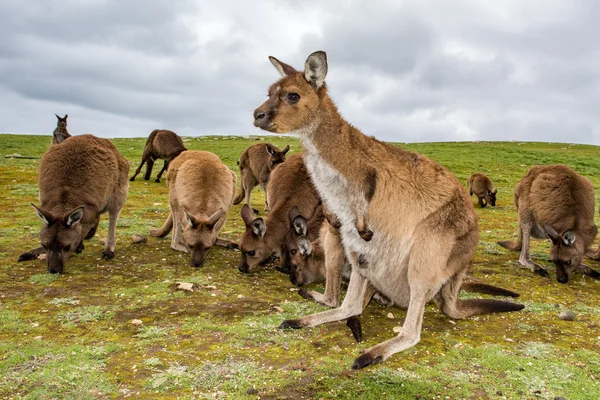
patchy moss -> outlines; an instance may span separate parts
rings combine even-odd
[[[22,252],[39,246],[39,221],[29,203],[37,203],[36,172],[40,160],[0,158],[0,182],[8,194],[0,200],[0,256],[4,262],[0,268],[0,398],[178,398],[390,398],[552,398],[559,395],[570,399],[598,398],[600,305],[600,282],[578,274],[566,285],[537,276],[518,265],[518,255],[497,246],[496,241],[517,236],[517,218],[512,199],[514,186],[532,164],[565,162],[590,178],[600,188],[600,162],[596,146],[537,143],[474,143],[409,144],[404,147],[423,153],[445,165],[464,183],[474,171],[488,174],[499,189],[497,207],[478,209],[481,240],[468,277],[522,293],[519,301],[527,306],[523,311],[451,321],[431,305],[426,306],[420,343],[380,364],[357,372],[349,368],[362,350],[395,336],[392,328],[401,325],[406,311],[370,304],[362,317],[365,342],[357,344],[343,322],[293,331],[276,329],[281,321],[326,309],[299,296],[287,277],[268,265],[250,274],[238,273],[239,252],[213,247],[202,269],[190,268],[189,256],[170,250],[170,239],[149,238],[145,244],[133,244],[131,236],[162,225],[168,214],[168,194],[165,182],[158,184],[138,178],[131,186],[118,226],[115,259],[107,261],[101,258],[108,217],[103,216],[96,236],[85,243],[85,251],[69,258],[63,275],[47,274],[44,261],[15,262]],[[238,137],[184,138],[187,148],[214,151],[238,174],[236,162],[243,150],[256,140]],[[1,152],[41,156],[50,143],[50,136],[2,135]],[[113,140],[135,169],[140,161],[145,138]],[[220,236],[237,241],[245,228],[239,216],[241,204],[233,207]],[[554,274],[548,255],[548,242],[532,241],[532,256]],[[299,150],[297,139],[279,136],[262,138],[280,146],[290,143],[294,152]],[[260,210],[265,202],[259,187],[253,193],[252,204]],[[561,321],[558,314],[565,309],[576,313],[575,321]],[[176,282],[194,282],[194,292],[178,290]],[[463,298],[489,297],[471,293],[460,293]],[[132,319],[143,320],[142,328],[131,324]],[[323,292],[322,283],[310,287]],[[598,262],[589,260],[591,267],[598,268]]]

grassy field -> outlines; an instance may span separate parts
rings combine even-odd
[[[39,220],[29,203],[37,203],[36,171],[40,159],[4,158],[8,154],[40,157],[50,144],[51,136],[0,135],[0,260],[0,398],[67,399],[141,398],[145,399],[190,398],[273,399],[323,398],[328,399],[553,399],[559,395],[567,399],[600,399],[600,283],[577,273],[567,285],[558,284],[548,254],[549,242],[533,241],[532,257],[547,266],[553,279],[544,279],[518,266],[518,255],[497,246],[496,240],[516,237],[517,217],[512,201],[514,186],[532,164],[566,163],[589,178],[600,189],[600,149],[592,146],[538,143],[446,143],[402,145],[433,158],[451,170],[465,184],[471,172],[486,172],[499,188],[496,208],[479,209],[481,240],[470,270],[473,278],[520,292],[524,311],[452,321],[431,305],[426,308],[420,344],[380,364],[357,372],[349,368],[361,351],[395,335],[392,328],[403,324],[404,310],[370,304],[362,318],[365,342],[357,344],[342,322],[310,329],[283,331],[276,328],[284,320],[325,309],[300,297],[288,278],[269,265],[247,276],[238,272],[239,252],[212,248],[203,269],[191,269],[188,257],[170,250],[170,239],[149,238],[146,244],[133,244],[132,234],[148,235],[149,228],[160,227],[168,213],[167,185],[142,180],[143,173],[133,182],[117,228],[116,257],[108,262],[100,258],[109,219],[104,215],[96,237],[86,243],[84,253],[70,257],[63,275],[49,275],[43,261],[16,263],[19,253],[38,246]],[[289,137],[205,137],[184,139],[188,148],[213,151],[237,173],[236,160],[246,147],[261,139],[299,151],[298,141]],[[113,140],[131,164],[131,171],[138,166],[145,138]],[[221,236],[236,240],[244,229],[239,206],[234,206]],[[264,194],[257,188],[253,196],[253,205],[262,211]],[[194,292],[177,290],[176,281],[196,283]],[[563,309],[575,312],[575,321],[562,321],[558,315]],[[598,263],[587,259],[588,264],[598,269]],[[143,321],[142,326],[130,323],[134,319]],[[159,161],[151,178],[158,172]]]

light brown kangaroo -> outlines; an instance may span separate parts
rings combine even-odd
[[[572,272],[578,269],[596,279],[600,279],[600,273],[581,263],[586,251],[592,243],[597,233],[597,228],[594,222],[594,190],[590,180],[564,165],[548,165],[544,166],[533,166],[517,185],[514,194],[514,202],[519,218],[518,242],[500,240],[499,245],[513,251],[521,251],[519,262],[541,276],[548,277],[548,272],[540,265],[532,261],[529,252],[530,237],[543,239],[550,238],[553,244],[550,253],[552,261],[556,266],[557,281],[561,283],[567,283]]]
[[[134,174],[129,180],[133,182],[146,162],[146,171],[144,176],[144,180],[149,180],[155,160],[160,158],[164,160],[164,165],[154,181],[159,183],[162,175],[167,169],[170,162],[182,152],[186,150],[182,140],[177,134],[169,130],[153,130],[146,141],[143,152],[141,164],[136,170]]]
[[[117,220],[127,196],[129,163],[118,151],[111,141],[90,135],[73,136],[58,146],[51,146],[41,159],[38,174],[40,207],[33,205],[37,214],[44,224],[40,234],[42,248],[21,255],[19,261],[33,259],[45,249],[49,273],[62,273],[67,257],[74,251],[79,254],[84,248],[83,240],[94,236],[102,213],[109,212],[108,236],[102,255],[104,259],[113,259],[116,241],[115,236]]]
[[[397,305],[408,309],[405,321],[398,336],[369,349],[354,362],[353,368],[360,368],[383,361],[395,353],[415,345],[419,340],[425,304],[432,299],[446,316],[462,318],[484,313],[521,310],[523,305],[488,299],[459,299],[458,294],[478,242],[478,221],[472,203],[465,189],[448,170],[427,158],[366,136],[343,119],[326,90],[327,59],[324,52],[315,52],[308,57],[302,73],[270,56],[271,62],[283,77],[269,88],[269,99],[254,112],[255,125],[267,131],[279,133],[293,132],[300,136],[305,150],[304,155],[306,165],[326,207],[335,215],[341,224],[340,234],[347,257],[352,263],[352,272],[347,293],[341,307],[295,320],[287,320],[280,324],[282,328],[308,327],[345,319],[361,314],[367,289],[370,284]],[[372,232],[371,241],[366,241],[359,232],[361,218],[369,224],[365,227]],[[369,264],[368,268],[360,268],[354,254],[360,254]]]
[[[267,191],[268,184],[271,172],[278,165],[284,162],[286,153],[290,150],[289,144],[282,150],[275,146],[269,143],[260,143],[248,147],[242,154],[238,162],[241,176],[241,184],[240,192],[233,202],[238,205],[245,197],[247,205],[251,207],[250,197],[251,193],[255,186],[260,185],[264,192],[265,196],[265,212],[269,208],[267,200],[268,196]],[[258,210],[252,209],[255,214],[259,214]]]
[[[167,174],[167,181],[169,192],[170,214],[161,229],[149,231],[152,236],[163,237],[173,230],[171,247],[175,250],[189,253],[191,258],[191,264],[194,268],[203,266],[207,251],[215,244],[229,248],[238,248],[235,244],[226,240],[218,239],[218,233],[226,221],[226,213],[231,208],[235,194],[237,179],[235,173],[222,163],[218,156],[210,152],[204,151],[186,151],[174,159],[170,164]]]
[[[248,204],[244,204],[241,211],[241,215],[246,227],[240,242],[241,254],[241,261],[238,269],[242,272],[248,273],[257,266],[269,260],[273,254],[282,254],[281,245],[290,228],[289,215],[291,209],[296,206],[303,215],[312,216],[320,202],[320,198],[312,182],[300,153],[296,153],[288,157],[286,161],[273,170],[268,186],[268,202],[270,211],[266,221],[261,218],[255,218],[254,214]],[[288,272],[285,263],[282,267],[277,269],[282,272]]]
[[[53,133],[52,145],[57,144],[64,142],[63,141],[71,136],[67,129],[67,123],[68,113],[62,118],[56,114],[54,115],[58,118],[57,125]]]
[[[475,173],[469,178],[468,183],[469,193],[471,197],[474,193],[477,197],[479,206],[483,209],[488,203],[492,206],[495,206],[496,200],[497,189],[493,189],[492,182],[489,177],[484,174],[480,173]]]

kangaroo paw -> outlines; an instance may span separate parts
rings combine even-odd
[[[352,369],[356,370],[357,369],[361,369],[370,365],[374,365],[379,363],[383,361],[383,358],[380,356],[374,357],[368,352],[363,354],[355,360],[352,366]]]
[[[114,253],[113,251],[105,250],[102,254],[102,258],[106,260],[110,260],[110,259],[114,258]]]
[[[85,247],[83,243],[83,242],[79,244],[79,245],[75,251],[76,254],[80,254],[84,249]]]
[[[298,329],[303,327],[303,326],[299,319],[294,319],[296,320],[284,320],[279,327],[281,329]]]

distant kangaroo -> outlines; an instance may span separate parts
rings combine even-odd
[[[473,194],[477,195],[479,207],[484,208],[488,203],[492,206],[495,206],[496,200],[497,189],[492,190],[492,182],[489,177],[484,174],[480,173],[475,173],[470,177],[468,181],[469,193],[472,197]]]
[[[222,163],[218,156],[210,152],[204,151],[186,151],[172,161],[167,172],[167,181],[169,188],[170,213],[162,228],[149,231],[152,236],[163,237],[173,230],[171,246],[174,250],[188,252],[191,257],[191,264],[194,268],[203,266],[207,251],[215,244],[229,248],[237,248],[232,242],[216,238],[219,232],[225,223],[227,211],[231,208],[235,194],[237,179],[235,173]]]
[[[33,205],[37,214],[44,224],[40,234],[41,243],[47,256],[47,264],[49,273],[62,273],[66,259],[74,251],[79,254],[84,248],[83,239],[89,239],[95,235],[101,213],[109,212],[108,237],[102,255],[104,259],[114,258],[116,223],[127,196],[129,163],[118,151],[111,141],[90,135],[73,136],[58,146],[51,146],[41,159],[38,174],[40,207]],[[20,255],[19,261],[32,259],[43,252],[38,249]]]
[[[293,132],[299,135],[305,149],[304,158],[311,177],[325,205],[340,221],[340,234],[346,254],[352,262],[352,272],[347,293],[341,307],[295,320],[285,320],[281,328],[301,328],[347,319],[362,313],[364,298],[370,284],[400,307],[409,308],[399,336],[369,349],[354,361],[353,368],[360,368],[383,361],[395,353],[415,345],[419,340],[425,304],[432,299],[445,315],[455,318],[463,318],[484,313],[521,310],[523,305],[488,299],[459,299],[458,294],[478,242],[478,228],[477,215],[466,190],[448,170],[427,158],[366,136],[343,119],[328,94],[324,80],[327,72],[327,61],[325,52],[315,52],[306,59],[304,71],[300,72],[270,56],[270,61],[283,77],[269,88],[269,99],[254,112],[255,125],[267,131],[279,133]],[[354,254],[360,254],[369,264],[368,268],[360,268]],[[368,242],[359,231],[373,232]]]
[[[552,261],[556,266],[557,281],[561,283],[567,283],[572,272],[577,269],[596,279],[600,279],[600,273],[581,263],[586,251],[592,243],[597,233],[597,228],[594,222],[594,190],[590,180],[566,166],[559,165],[533,166],[517,185],[514,194],[514,203],[519,216],[518,242],[500,240],[499,245],[513,251],[521,251],[519,262],[541,276],[548,277],[548,272],[540,265],[531,260],[529,250],[530,237],[543,239],[550,238],[553,244],[550,253]]]
[[[285,156],[291,147],[288,145],[282,150],[269,143],[260,143],[248,147],[242,154],[238,162],[241,176],[241,185],[240,192],[233,202],[238,205],[245,197],[247,205],[251,207],[250,199],[253,188],[258,184],[262,187],[265,195],[265,211],[268,211],[267,192],[267,187],[272,170],[278,165],[285,161]],[[252,209],[255,214],[259,213],[257,209]]]
[[[273,170],[268,186],[268,202],[270,211],[266,221],[261,218],[255,218],[254,214],[249,205],[245,204],[240,212],[246,228],[240,242],[241,253],[241,260],[238,270],[242,272],[249,272],[258,265],[268,261],[273,254],[282,253],[281,246],[290,228],[289,213],[295,205],[303,215],[311,216],[321,201],[308,173],[301,154],[297,153],[288,157],[286,161]],[[285,263],[283,254],[281,254],[284,262],[281,272],[288,272]]]
[[[144,164],[147,163],[144,180],[149,180],[155,160],[160,158],[164,160],[163,167],[157,176],[155,182],[159,183],[163,173],[168,167],[170,162],[182,152],[186,150],[180,137],[175,133],[169,130],[153,130],[147,140],[144,147],[141,164],[136,170],[134,174],[129,180],[133,182],[135,178],[140,172]]]
[[[56,114],[54,115],[58,118],[57,125],[53,133],[52,145],[57,144],[62,142],[71,136],[67,130],[67,123],[68,113],[62,118]]]

